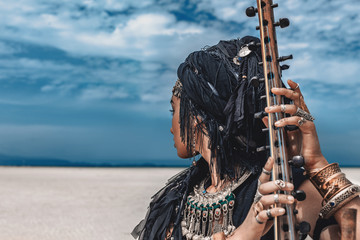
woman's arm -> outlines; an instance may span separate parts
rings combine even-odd
[[[293,89],[279,88],[273,88],[272,92],[277,95],[283,95],[293,100],[294,105],[286,105],[286,112],[294,116],[280,120],[274,124],[278,127],[284,127],[287,125],[294,125],[298,126],[301,134],[301,150],[300,154],[305,158],[305,168],[313,182],[305,181],[300,187],[308,195],[306,200],[298,203],[298,207],[299,213],[297,217],[299,221],[306,221],[310,223],[312,227],[312,233],[324,203],[332,201],[341,195],[342,190],[350,189],[351,182],[345,179],[343,174],[337,169],[332,172],[324,170],[329,164],[321,152],[319,141],[314,123],[313,121],[305,120],[300,125],[300,117],[294,113],[300,108],[308,112],[308,109],[305,103],[298,85],[289,79],[288,84]],[[360,201],[357,191],[347,197],[341,202],[339,201],[335,204],[334,209],[338,211],[333,215],[340,226],[343,224],[342,215],[346,208],[352,208],[357,209],[357,224],[360,220]],[[274,106],[264,110],[269,113],[281,112],[281,106]],[[357,236],[360,237],[360,226],[357,229]],[[321,178],[316,178],[317,174]],[[340,205],[346,203],[343,207]],[[356,197],[349,201],[352,197]],[[321,196],[319,192],[323,193]]]

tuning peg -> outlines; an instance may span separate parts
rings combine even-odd
[[[261,119],[266,116],[269,115],[264,111],[260,111],[262,112],[258,112],[254,114],[254,118],[257,119]]]
[[[292,159],[288,161],[290,165],[291,165],[298,168],[303,166],[305,161],[303,157],[304,156],[296,155],[298,156],[293,156],[293,158]]]
[[[307,236],[311,229],[311,225],[308,222],[304,221],[302,222],[297,226],[297,231],[298,229],[300,233],[299,235],[299,239],[302,240],[306,239]]]
[[[262,132],[266,132],[270,130],[268,128],[264,128],[263,130],[262,128]]]
[[[266,95],[262,95],[261,97],[260,95],[260,100],[262,100],[266,99]]]
[[[291,54],[287,56],[284,56],[280,57],[277,59],[279,63],[280,62],[290,59],[293,59],[293,55]]]
[[[271,146],[266,145],[268,146],[262,146],[257,148],[256,151],[259,152],[265,151],[271,148],[269,147]]]
[[[253,7],[252,5],[250,8],[249,6],[246,10],[246,15],[249,17],[254,17],[257,12],[258,12],[258,9]]]
[[[275,27],[280,26],[282,28],[288,27],[290,24],[290,22],[288,18],[280,18],[278,22],[274,23],[274,25]]]
[[[286,64],[280,66],[281,70],[286,70],[290,68],[290,66]]]
[[[295,190],[297,191],[293,191],[291,194],[293,197],[299,201],[304,201],[306,198],[306,193],[302,190]]]
[[[258,87],[260,82],[265,81],[265,80],[264,78],[260,78],[257,76],[255,76],[251,78],[250,83],[251,84],[255,87]]]
[[[278,7],[278,4],[276,3],[274,4],[272,4],[271,7],[274,8]]]
[[[263,62],[258,62],[259,67],[260,66],[263,66]]]

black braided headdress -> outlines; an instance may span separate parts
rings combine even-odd
[[[193,129],[192,119],[196,116],[202,124],[198,124],[196,130],[207,135],[210,140],[209,147],[212,153],[211,164],[216,162],[217,170],[223,177],[227,176],[231,178],[239,176],[243,170],[247,169],[253,172],[259,172],[266,159],[266,152],[257,153],[256,148],[266,144],[266,136],[261,130],[264,126],[261,119],[254,119],[254,113],[264,110],[266,100],[260,100],[260,96],[265,95],[265,86],[262,82],[256,87],[249,82],[254,76],[263,77],[263,68],[258,64],[261,60],[261,54],[260,49],[256,48],[245,56],[240,57],[239,50],[251,43],[259,43],[259,39],[248,36],[243,38],[229,41],[220,41],[217,45],[191,53],[179,67],[177,73],[182,85],[180,104],[180,124],[182,140],[187,143],[187,148],[191,149],[191,141]]]

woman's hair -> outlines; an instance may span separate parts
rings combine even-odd
[[[190,152],[195,131],[205,134],[209,137],[209,148],[211,152],[211,167],[216,157],[216,168],[222,178],[226,176],[231,178],[239,177],[243,170],[258,172],[266,161],[266,152],[256,152],[257,148],[266,144],[266,136],[262,130],[263,125],[261,119],[254,118],[254,114],[264,110],[266,100],[259,98],[266,93],[264,82],[251,82],[253,77],[263,78],[263,70],[260,64],[261,58],[260,49],[256,47],[259,42],[257,38],[248,36],[243,38],[227,41],[221,41],[216,45],[191,53],[179,67],[177,73],[182,86],[180,101],[180,125],[182,141],[186,143]],[[200,120],[195,129],[193,122],[195,117]]]

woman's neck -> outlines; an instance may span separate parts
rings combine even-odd
[[[217,171],[216,157],[212,159],[212,165],[211,162],[211,151],[208,147],[208,139],[209,138],[205,137],[202,146],[199,150],[199,152],[206,161],[208,164],[211,180],[211,185],[205,190],[210,193],[214,193],[222,189],[225,182],[225,180],[221,180],[220,175]]]

